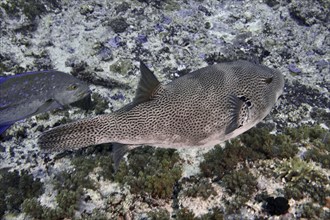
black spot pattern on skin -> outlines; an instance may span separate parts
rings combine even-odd
[[[203,68],[179,78],[164,86],[161,92],[149,100],[129,107],[126,112],[125,108],[112,114],[99,116],[94,118],[80,121],[57,128],[45,133],[40,139],[41,148],[48,149],[79,148],[89,145],[110,142],[114,142],[126,144],[147,144],[173,147],[178,146],[195,146],[204,145],[207,138],[219,135],[219,142],[223,141],[226,128],[232,120],[229,111],[228,96],[233,95],[239,97],[243,100],[243,108],[239,109],[238,122],[241,126],[251,122],[255,123],[260,121],[268,112],[276,100],[276,93],[282,89],[283,81],[281,74],[267,67],[243,61],[219,64]],[[270,84],[264,82],[264,78],[274,77]]]

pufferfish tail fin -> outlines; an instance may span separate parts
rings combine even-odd
[[[78,121],[60,126],[53,129],[42,134],[38,141],[39,147],[44,150],[49,151],[56,151],[74,149],[78,149],[92,145],[113,142],[112,137],[108,136],[112,133],[108,132],[105,136],[104,131],[109,131],[113,128],[109,127],[114,123],[112,114],[108,115],[104,115]]]

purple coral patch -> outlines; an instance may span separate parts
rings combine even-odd
[[[289,64],[288,69],[293,73],[301,73],[301,69],[298,68],[298,66],[297,68],[295,64]]]
[[[178,12],[181,17],[188,17],[193,15],[193,10],[187,9],[182,9],[184,10],[179,10]]]
[[[155,28],[158,32],[162,32],[164,29],[163,25],[161,24],[157,24],[154,26]]]
[[[171,18],[167,16],[163,16],[162,19],[162,23],[167,25],[171,23],[172,21],[172,19]]]
[[[116,100],[125,100],[125,99],[124,95],[120,93],[116,93],[115,95],[111,96],[111,99]]]
[[[317,62],[316,65],[317,69],[322,70],[328,67],[330,67],[330,62],[328,62],[325,60],[321,60]]]
[[[119,47],[121,42],[121,38],[118,36],[116,36],[112,38],[108,41],[108,43],[111,47],[115,48]]]
[[[138,43],[146,43],[148,40],[146,35],[141,34],[140,33],[136,39]]]

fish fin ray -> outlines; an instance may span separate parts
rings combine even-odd
[[[118,113],[125,112],[130,110],[139,104],[150,100],[155,97],[155,96],[160,94],[163,93],[164,89],[163,87],[151,70],[141,61],[140,64],[141,77],[137,88],[135,97],[132,102],[123,107],[116,111]]]
[[[78,149],[83,148],[88,146],[112,142],[112,139],[104,136],[102,132],[99,128],[103,126],[103,122],[108,123],[108,119],[112,117],[108,115],[103,115],[101,116],[97,116],[93,118],[89,118],[56,127],[50,130],[45,132],[39,137],[38,142],[40,149],[47,151],[53,151],[74,149]]]
[[[119,167],[120,162],[126,153],[130,150],[136,147],[138,147],[138,145],[127,145],[119,143],[112,143],[113,158],[114,162],[114,167],[115,171],[117,171]]]
[[[29,116],[26,117],[28,117],[41,113],[48,112],[50,110],[61,108],[63,107],[60,103],[53,99],[49,99],[34,112]]]
[[[7,104],[9,105],[2,106],[0,107],[0,111],[2,111],[6,109],[13,108],[19,105],[20,104]]]
[[[228,125],[225,130],[225,134],[228,134],[240,127],[239,123],[239,119],[240,111],[244,102],[236,96],[234,95],[230,95],[229,98],[229,108],[230,114],[229,116],[230,120]]]
[[[140,65],[141,77],[136,91],[136,95],[133,101],[134,105],[150,100],[156,94],[160,92],[162,87],[161,84],[156,77],[152,71],[141,61],[140,60]]]

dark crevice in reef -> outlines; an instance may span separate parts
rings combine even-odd
[[[178,212],[180,209],[179,203],[179,199],[178,196],[180,192],[182,189],[182,185],[178,182],[176,182],[173,188],[173,192],[172,199],[173,202],[172,207],[174,211],[174,213]],[[172,217],[174,217],[173,215]]]
[[[302,103],[306,103],[313,107],[326,108],[330,106],[330,101],[326,96],[316,89],[300,83],[294,80],[292,84],[287,84],[284,88],[284,95],[283,95],[285,98],[289,103],[298,107],[301,106]]]

